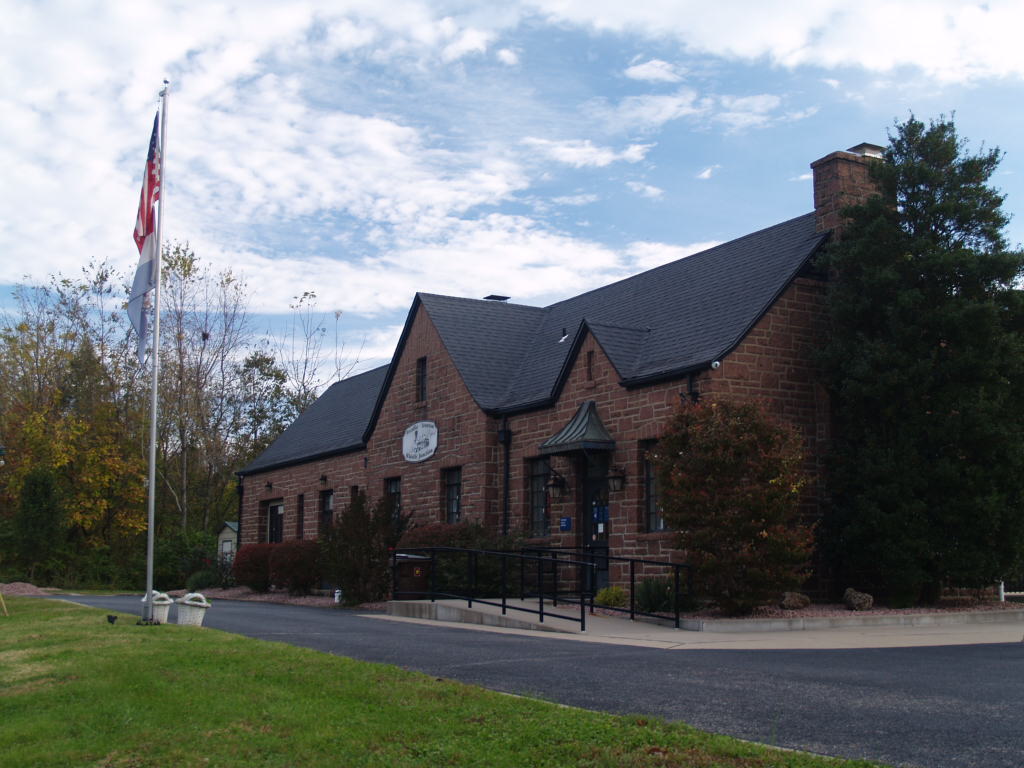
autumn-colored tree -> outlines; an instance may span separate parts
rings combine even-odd
[[[799,435],[771,419],[762,406],[747,402],[716,401],[682,405],[650,456],[657,470],[658,494],[667,526],[677,531],[678,545],[694,569],[696,591],[712,598],[725,614],[746,613],[779,597],[783,591],[797,587],[805,580],[813,542],[812,528],[799,523],[798,503],[804,481]]]
[[[53,484],[55,513],[44,518],[59,521],[60,533],[54,536],[49,524],[47,538],[69,546],[62,548],[61,569],[32,567],[32,574],[69,581],[105,580],[110,572],[99,560],[110,559],[112,550],[120,553],[145,525],[141,486],[144,464],[136,447],[135,404],[132,382],[123,378],[123,361],[129,357],[126,333],[118,334],[116,315],[109,310],[112,272],[102,264],[89,266],[82,281],[54,280],[47,286],[17,289],[15,296],[19,314],[0,323],[0,399],[0,429],[7,452],[7,464],[0,478],[4,497],[17,500],[19,519],[26,519],[26,504],[38,496],[40,472]],[[97,560],[95,552],[106,553]]]
[[[150,367],[137,361],[136,340],[124,313],[125,279],[104,263],[88,265],[78,279],[54,276],[47,285],[17,285],[11,310],[0,312],[0,444],[7,450],[0,480],[0,564],[18,563],[12,531],[27,476],[39,467],[53,474],[68,545],[64,571],[53,578],[68,583],[85,581],[138,587],[144,565],[145,485],[148,452]],[[157,469],[156,551],[173,562],[156,564],[156,574],[172,575],[178,587],[197,547],[220,522],[232,519],[237,508],[234,472],[267,446],[317,393],[320,382],[315,369],[278,356],[275,343],[253,344],[246,309],[248,296],[244,282],[229,271],[215,272],[204,265],[188,244],[171,244],[164,251]],[[325,335],[325,319],[312,313],[312,293],[292,309],[308,350],[319,360],[320,347],[313,343]]]

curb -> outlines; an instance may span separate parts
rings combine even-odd
[[[742,634],[747,633],[803,631],[896,626],[925,627],[992,624],[1024,623],[1024,609],[1012,610],[968,611],[944,613],[914,613],[867,616],[755,619],[680,619],[680,631]],[[515,629],[579,634],[579,626],[552,617],[545,623],[521,619],[486,610],[429,601],[389,601],[386,614],[392,616]],[[671,624],[656,620],[638,619],[634,624],[672,629]],[[630,621],[626,618],[610,617],[617,621]]]
[[[434,602],[404,601],[389,601],[386,615],[446,622],[481,625],[494,627],[551,632],[573,632],[552,625],[518,619],[505,615]]]
[[[818,630],[864,627],[907,626],[923,627],[1018,622],[1024,623],[1024,610],[969,611],[948,613],[895,614],[874,616],[818,617],[783,619],[685,619],[680,621],[680,628],[684,630],[729,633]]]

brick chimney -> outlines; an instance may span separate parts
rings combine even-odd
[[[816,228],[818,232],[832,230],[835,238],[840,237],[844,222],[840,212],[843,207],[862,203],[873,194],[877,194],[877,188],[868,175],[870,164],[881,160],[884,147],[863,142],[845,151],[836,151],[812,163]]]

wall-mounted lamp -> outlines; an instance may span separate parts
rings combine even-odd
[[[552,467],[550,470],[551,476],[549,480],[546,484],[546,488],[550,494],[562,499],[568,496],[570,491],[569,484],[565,477],[560,474]]]
[[[626,479],[625,470],[621,468],[614,468],[609,474],[607,478],[609,490],[613,492],[617,492],[623,490]]]
[[[265,485],[266,490],[271,490],[273,487],[273,483],[269,481],[268,480]]]
[[[322,474],[319,479],[320,483],[322,484],[326,484],[328,479],[326,475]]]

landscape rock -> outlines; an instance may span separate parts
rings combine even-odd
[[[783,596],[780,602],[780,608],[788,610],[802,610],[810,605],[811,601],[809,597],[803,593],[786,591]]]
[[[870,610],[873,605],[873,597],[869,594],[858,591],[852,588],[848,588],[843,595],[843,601],[850,610],[859,611],[863,611]]]

